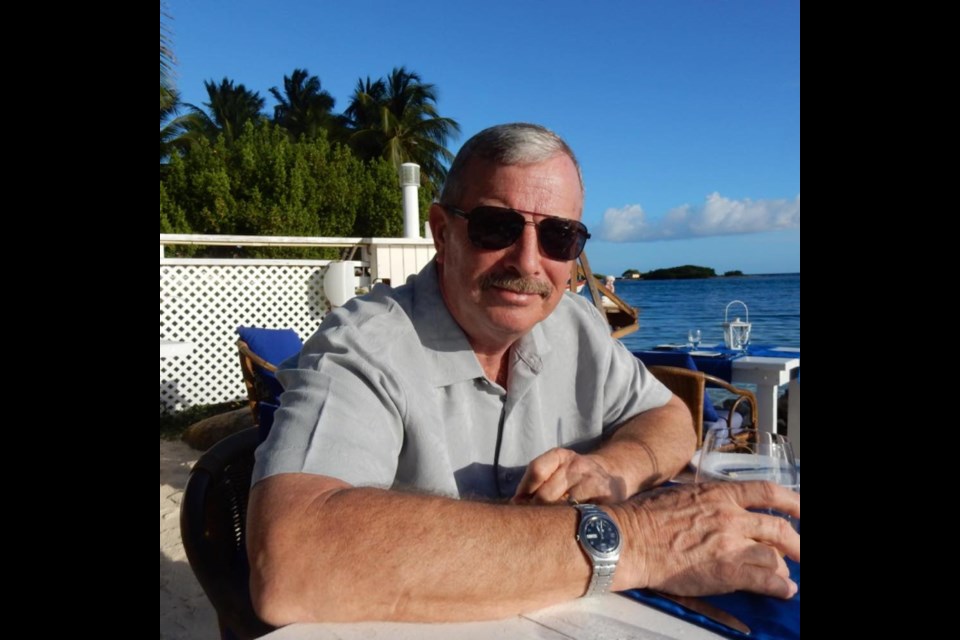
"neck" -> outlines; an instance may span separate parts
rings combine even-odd
[[[507,386],[509,368],[510,346],[505,349],[497,352],[483,352],[475,350],[475,354],[486,376],[489,380],[494,381],[506,390]]]

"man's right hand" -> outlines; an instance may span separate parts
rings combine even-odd
[[[642,586],[679,595],[705,595],[744,590],[785,598],[793,597],[798,587],[791,579],[782,555],[800,561],[800,537],[785,518],[747,511],[747,509],[769,509],[800,518],[800,495],[779,486],[762,482],[744,482],[676,486],[649,492],[610,508],[625,530],[625,548],[617,569],[614,589]]]

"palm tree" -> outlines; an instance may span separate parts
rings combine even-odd
[[[185,104],[192,111],[177,120],[185,131],[179,141],[191,141],[201,136],[214,141],[218,135],[222,134],[228,143],[239,137],[245,123],[249,121],[256,123],[263,121],[264,117],[261,112],[265,105],[265,101],[258,93],[247,90],[243,84],[234,85],[232,80],[224,78],[218,87],[212,80],[204,83],[209,99],[204,105],[210,113],[192,104]]]
[[[168,34],[169,30],[164,26],[163,19],[170,16],[163,10],[162,0],[160,6],[160,157],[161,161],[169,155],[169,143],[177,134],[177,127],[168,122],[176,113],[176,108],[179,102],[179,95],[174,85],[172,75],[172,68],[175,61]]]
[[[160,159],[161,163],[168,157],[171,151],[171,146],[175,140],[182,132],[179,119],[175,117],[179,103],[179,93],[173,87],[165,89],[161,85],[160,110]]]
[[[447,140],[460,132],[457,121],[439,115],[436,108],[437,92],[433,84],[423,83],[420,75],[401,67],[393,69],[389,77],[372,82],[369,78],[359,80],[350,104],[345,113],[352,131],[349,141],[352,148],[361,158],[384,157],[398,169],[403,162],[414,162],[420,165],[428,186],[439,187],[446,175],[446,166],[454,157],[446,148]]]
[[[315,139],[321,130],[330,131],[337,126],[336,118],[331,113],[335,103],[334,98],[326,91],[321,88],[321,80],[316,76],[309,76],[306,69],[295,69],[291,76],[284,76],[284,90],[282,94],[277,87],[270,88],[270,92],[278,103],[274,108],[274,122],[285,128],[295,141],[304,135],[307,139]]]
[[[165,16],[169,19],[169,15],[163,10],[163,4],[161,0],[160,5],[160,103],[161,115],[165,107],[171,106],[171,93],[174,89],[173,83],[171,75],[174,62],[174,58],[168,33],[169,29],[165,27],[163,21]]]

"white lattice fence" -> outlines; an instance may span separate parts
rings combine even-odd
[[[162,358],[160,364],[160,407],[162,412],[198,404],[212,404],[245,398],[236,346],[236,327],[292,328],[305,340],[315,332],[329,308],[323,289],[323,275],[329,260],[164,259],[164,245],[322,247],[341,248],[372,270],[370,275],[374,280],[389,279],[396,287],[427,264],[434,254],[433,241],[420,239],[321,238],[160,234],[160,340],[188,341],[196,347],[191,354]],[[358,277],[356,285],[365,284]]]
[[[160,339],[189,341],[197,348],[187,356],[160,359],[160,396],[161,412],[197,404],[210,404],[245,398],[236,346],[236,327],[241,325],[271,328],[293,328],[305,340],[317,329],[329,307],[323,293],[322,272],[328,261],[239,261],[224,263],[169,259],[160,263]]]

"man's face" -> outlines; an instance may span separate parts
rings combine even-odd
[[[570,274],[570,262],[553,260],[541,254],[535,226],[527,225],[517,243],[501,250],[485,250],[473,246],[467,235],[467,220],[449,214],[435,203],[430,210],[430,222],[435,240],[442,295],[454,318],[464,330],[475,350],[494,350],[506,348],[529,331],[552,312],[559,302]],[[467,166],[466,189],[460,202],[443,203],[469,212],[478,205],[493,205],[576,220],[580,219],[583,202],[578,173],[572,161],[565,155],[536,164],[506,166],[475,160]],[[544,293],[520,293],[508,284],[496,285],[496,279],[502,277],[521,278],[540,287]],[[540,222],[544,218],[525,214],[526,220]]]

